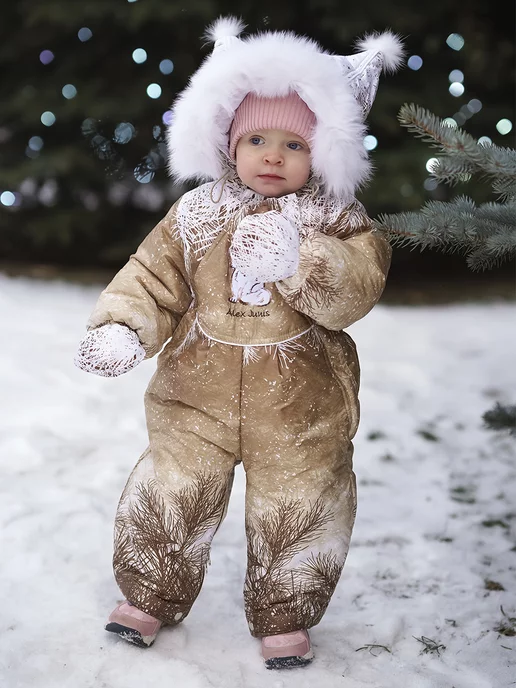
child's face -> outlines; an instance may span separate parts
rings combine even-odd
[[[304,139],[296,134],[284,130],[274,129],[267,129],[250,132],[241,137],[236,146],[236,166],[238,175],[244,184],[256,192],[267,197],[278,197],[295,192],[305,184],[310,174],[311,160],[309,145]]]

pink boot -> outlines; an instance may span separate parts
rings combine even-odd
[[[105,630],[116,633],[125,640],[141,647],[150,647],[153,643],[161,626],[161,622],[152,616],[140,610],[130,602],[124,601],[110,614]]]
[[[262,644],[262,655],[265,661],[265,664],[268,669],[276,669],[289,668],[308,665],[314,657],[308,632],[305,630],[298,630],[292,632],[270,636],[263,637],[261,640]]]

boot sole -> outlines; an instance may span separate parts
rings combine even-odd
[[[267,669],[272,669],[276,670],[285,669],[289,669],[306,666],[311,663],[314,657],[313,651],[311,649],[305,656],[301,656],[272,657],[265,660],[265,665]]]
[[[123,639],[140,647],[147,648],[152,646],[157,635],[146,636],[142,636],[140,632],[136,630],[114,622],[110,622],[105,626],[105,630],[116,634]]]

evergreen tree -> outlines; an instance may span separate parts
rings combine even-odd
[[[401,206],[413,211],[436,193],[425,188],[425,154],[396,127],[395,111],[414,92],[438,114],[453,117],[476,136],[489,135],[495,142],[504,140],[493,125],[511,110],[514,78],[513,25],[506,14],[494,11],[486,16],[483,0],[433,0],[431,14],[415,6],[412,0],[398,0],[396,4],[365,0],[352,8],[338,0],[298,0],[289,4],[270,0],[191,0],[187,3],[164,0],[20,0],[2,5],[0,60],[0,261],[13,260],[72,265],[107,265],[117,269],[184,188],[174,188],[165,172],[164,116],[179,91],[211,48],[200,48],[203,29],[219,15],[232,14],[243,17],[251,32],[262,29],[291,30],[316,38],[329,52],[352,53],[354,39],[372,31],[390,28],[404,37],[411,64],[399,73],[383,79],[369,119],[371,155],[377,170],[373,183],[360,196],[371,214],[398,212]],[[463,79],[464,94],[454,96],[449,90],[451,78]]]

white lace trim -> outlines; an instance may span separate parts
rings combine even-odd
[[[135,332],[127,327],[117,323],[110,323],[89,331],[81,341],[73,363],[82,370],[104,377],[115,377],[127,372],[140,363],[145,357],[145,352]]]
[[[316,348],[320,345],[320,337],[317,328],[313,325],[303,332],[289,339],[280,342],[258,345],[246,345],[223,341],[212,337],[206,334],[202,329],[196,317],[182,342],[173,352],[173,356],[177,356],[183,352],[192,344],[201,337],[210,347],[217,343],[243,347],[243,365],[247,365],[258,360],[262,349],[274,357],[278,356],[286,367],[295,359],[292,356],[296,351],[305,350],[306,346],[299,339],[306,334],[306,345]]]
[[[259,344],[247,345],[233,342],[225,341],[215,338],[207,334],[202,328],[197,321],[197,326],[202,333],[205,337],[219,343],[225,344],[233,346],[242,346],[263,347],[267,347],[282,344],[296,339],[307,333],[312,329],[313,325],[312,325],[304,331],[299,334],[287,339],[282,341],[263,344]]]
[[[177,207],[177,232],[183,244],[186,269],[191,276],[191,263],[193,259],[200,260],[214,240],[230,220],[236,220],[248,214],[249,210],[262,204],[266,198],[244,185],[233,170],[228,170],[227,174],[216,182],[208,182],[183,195]],[[301,241],[313,235],[315,231],[326,233],[326,227],[334,225],[339,215],[345,207],[354,201],[358,211],[363,209],[361,205],[350,197],[347,201],[331,199],[320,195],[313,195],[308,188],[277,199],[268,199],[273,205],[277,206],[282,215],[291,221],[297,229]],[[358,212],[356,221],[363,222],[363,216]],[[348,219],[353,229],[353,213]]]

